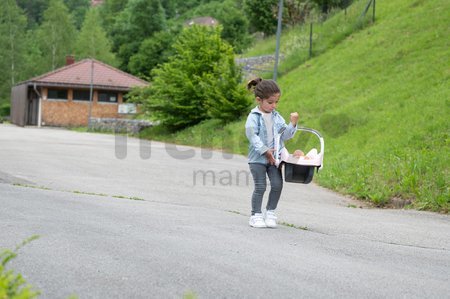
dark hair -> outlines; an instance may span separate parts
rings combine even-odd
[[[271,80],[267,80],[260,78],[256,78],[251,80],[247,83],[247,89],[253,91],[256,97],[258,97],[261,99],[267,99],[274,95],[275,94],[280,94],[281,92],[279,87],[275,81]]]

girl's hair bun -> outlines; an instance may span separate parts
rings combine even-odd
[[[247,89],[250,90],[254,89],[262,80],[262,78],[258,78],[260,77],[256,78],[255,78],[249,81],[248,81],[247,85]]]
[[[267,99],[272,96],[276,94],[282,95],[279,87],[275,81],[273,80],[268,79],[264,80],[260,78],[256,78],[251,80],[247,83],[247,89],[251,91],[260,99]]]

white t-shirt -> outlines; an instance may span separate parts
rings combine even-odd
[[[265,124],[267,132],[267,141],[269,148],[273,148],[274,146],[274,141],[273,126],[273,122],[272,113],[265,113],[263,112],[262,114]]]

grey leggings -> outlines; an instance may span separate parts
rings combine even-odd
[[[266,173],[269,178],[271,187],[267,204],[266,209],[269,210],[275,210],[279,201],[281,193],[283,186],[282,174],[280,169],[273,165],[267,165],[255,163],[250,163],[249,166],[253,177],[254,183],[254,190],[252,196],[252,216],[256,213],[261,213],[262,202],[263,200],[263,196],[266,190]]]

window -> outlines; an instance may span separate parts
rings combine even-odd
[[[67,90],[59,89],[48,89],[48,93],[47,98],[50,99],[67,100]]]
[[[118,97],[117,93],[113,92],[105,91],[99,91],[98,94],[98,101],[100,102],[117,103],[118,99]]]
[[[80,101],[89,101],[90,99],[90,91],[88,90],[73,90],[73,100]]]

